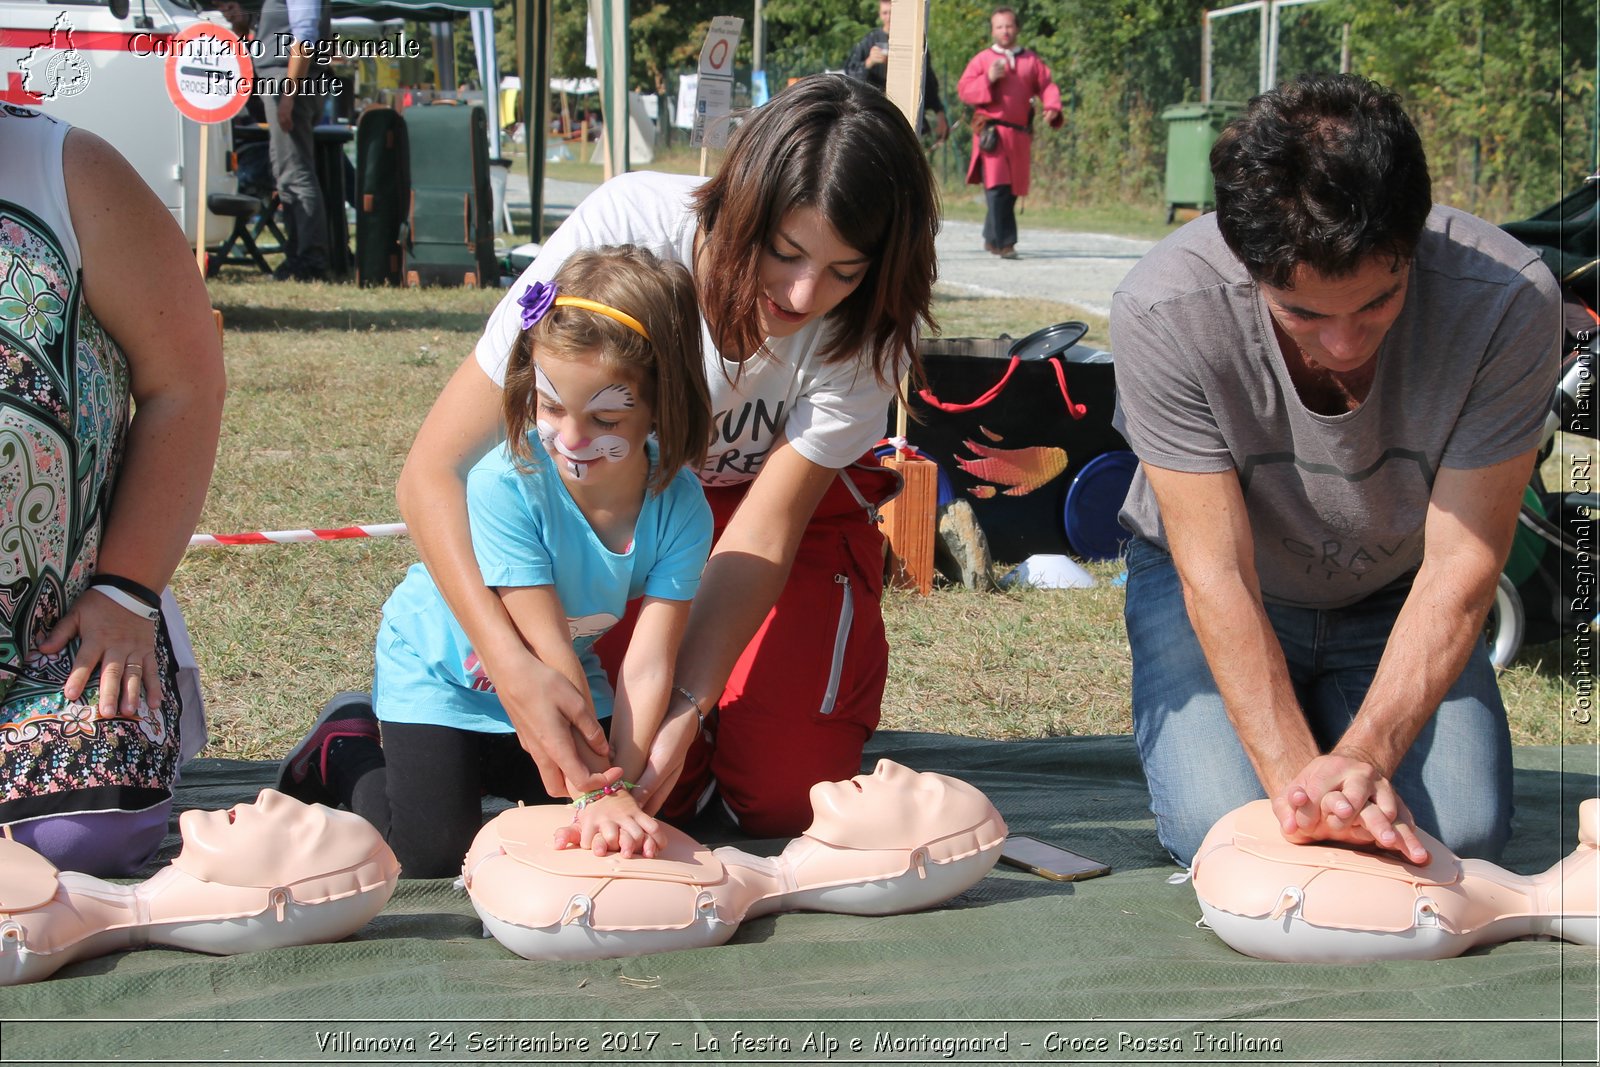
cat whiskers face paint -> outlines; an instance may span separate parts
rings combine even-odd
[[[564,394],[542,365],[535,365],[536,387],[540,396],[535,425],[541,443],[567,476],[577,481],[589,477],[591,466],[599,461],[620,462],[632,454],[634,443],[626,436],[614,432],[640,405],[630,384],[604,381],[610,373],[594,363],[556,360],[550,363],[556,377],[566,388]],[[570,399],[586,395],[587,399],[575,404]]]

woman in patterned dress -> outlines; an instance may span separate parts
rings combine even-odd
[[[151,857],[165,833],[178,764],[204,738],[184,737],[172,635],[158,595],[176,568],[198,516],[213,467],[225,388],[220,341],[202,279],[174,218],[119,154],[96,136],[25,109],[0,105],[0,827],[62,868],[104,876],[133,873]]]

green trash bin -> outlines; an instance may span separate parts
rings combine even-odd
[[[1209,159],[1211,149],[1224,127],[1243,112],[1245,104],[1231,101],[1212,101],[1203,103],[1188,103],[1171,106],[1162,112],[1161,117],[1168,125],[1168,144],[1166,172],[1167,223],[1173,222],[1177,207],[1192,207],[1204,212],[1214,206],[1214,191]]]

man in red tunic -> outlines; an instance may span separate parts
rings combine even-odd
[[[983,232],[986,250],[1003,258],[1014,259],[1017,236],[1014,202],[1027,193],[1030,174],[1032,99],[1038,96],[1050,127],[1059,128],[1063,122],[1060,95],[1048,67],[1033,50],[1016,47],[1018,29],[1016,13],[1009,7],[997,7],[991,15],[992,45],[972,58],[958,82],[959,98],[976,109],[972,154],[966,183],[985,185],[988,210]],[[987,123],[999,135],[993,151],[983,151],[976,131]]]

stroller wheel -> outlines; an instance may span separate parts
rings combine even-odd
[[[1495,599],[1486,619],[1485,633],[1492,665],[1498,671],[1508,667],[1520,649],[1525,633],[1526,621],[1522,599],[1509,577],[1502,573],[1499,578]]]

